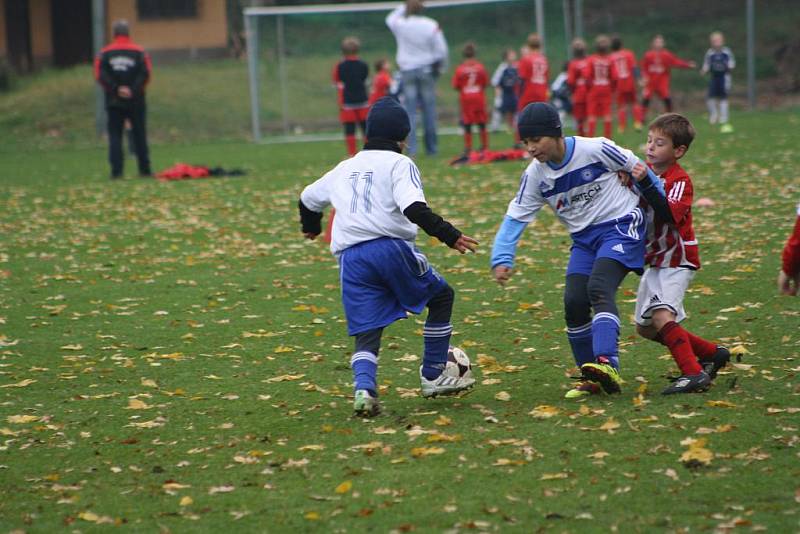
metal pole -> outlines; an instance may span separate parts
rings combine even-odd
[[[247,50],[250,92],[251,110],[251,119],[253,140],[258,143],[261,139],[260,114],[260,104],[259,91],[257,46],[258,36],[258,25],[257,21],[253,21],[251,16],[244,15],[244,20]]]
[[[544,9],[543,0],[536,0],[536,29],[540,39],[541,43],[541,48],[542,54],[546,52],[545,26],[544,15]]]
[[[105,40],[105,0],[92,0],[92,7],[93,35],[93,45],[94,55],[96,56],[104,46]],[[99,138],[105,130],[106,117],[105,119],[104,91],[99,84],[95,84],[95,120],[96,134]]]
[[[570,6],[570,0],[562,0],[562,5],[564,21],[564,27],[565,43],[567,52],[566,56],[569,61],[571,54],[571,43],[573,39],[572,34],[572,24]]]
[[[574,18],[575,20],[575,36],[581,38],[582,38],[584,33],[583,22],[583,0],[575,0]]]
[[[747,0],[746,4],[747,22],[747,51],[748,59],[747,63],[748,103],[751,110],[756,108],[756,93],[755,70],[755,17],[754,0]]]
[[[284,16],[280,15],[276,19],[277,25],[277,37],[278,65],[280,90],[282,111],[282,123],[284,134],[289,134],[288,110],[287,93],[286,87],[287,81],[285,63],[284,21]]]

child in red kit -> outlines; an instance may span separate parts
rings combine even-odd
[[[345,137],[348,154],[352,156],[356,154],[356,125],[360,126],[363,135],[365,128],[365,122],[369,108],[366,87],[368,68],[367,64],[358,57],[361,42],[355,37],[347,37],[342,41],[341,48],[344,58],[333,68],[333,80],[338,92],[338,100],[340,112],[340,120],[344,127]]]
[[[659,342],[668,348],[682,374],[663,394],[699,392],[707,389],[719,370],[727,364],[730,358],[729,351],[686,330],[679,324],[686,316],[683,303],[685,293],[700,264],[697,242],[692,223],[693,188],[691,179],[677,161],[687,152],[696,132],[687,118],[673,112],[659,117],[650,124],[646,145],[646,158],[649,168],[642,166],[632,173],[637,182],[654,173],[663,182],[665,195],[646,207],[648,223],[645,262],[648,266],[640,281],[637,297],[635,316],[638,334],[646,338]]]
[[[392,84],[391,69],[391,64],[388,59],[382,58],[377,61],[374,65],[376,73],[373,79],[371,91],[368,103],[370,107],[378,100],[383,97],[388,95]]]
[[[644,86],[642,120],[646,115],[653,93],[662,99],[667,112],[672,112],[672,102],[670,96],[670,72],[673,67],[682,68],[694,68],[696,65],[694,61],[687,61],[677,57],[664,47],[664,39],[661,35],[657,35],[653,38],[651,49],[643,55],[641,66]]]
[[[782,267],[778,277],[778,289],[780,294],[787,295],[796,296],[800,287],[800,203],[797,208],[797,217],[793,232],[790,236],[782,252]]]
[[[596,53],[588,57],[584,69],[584,75],[587,85],[587,137],[594,137],[597,120],[602,118],[604,126],[604,137],[611,139],[612,135],[611,103],[616,76],[616,70],[609,55],[610,47],[610,39],[604,35],[599,35],[595,41],[595,49]]]
[[[586,107],[586,97],[587,89],[584,74],[587,63],[585,42],[581,38],[577,38],[572,41],[572,49],[573,59],[569,61],[567,71],[567,83],[572,93],[573,116],[576,123],[577,133],[580,137],[585,135]]]
[[[636,131],[641,131],[642,125],[641,110],[637,102],[637,90],[636,83],[638,76],[638,69],[635,55],[632,51],[623,47],[622,39],[617,35],[611,38],[611,52],[610,57],[614,65],[617,77],[615,88],[618,123],[618,133],[624,133],[626,127],[627,117],[626,108],[630,111]]]
[[[541,40],[538,34],[533,33],[528,36],[525,45],[525,53],[521,57],[518,66],[519,83],[517,113],[521,112],[529,103],[548,101],[549,77],[549,65],[546,57],[541,52]],[[515,131],[515,141],[519,144],[518,133]]]
[[[481,146],[481,151],[488,149],[488,134],[486,129],[487,115],[485,101],[485,89],[488,84],[488,77],[484,66],[475,59],[477,49],[473,43],[467,43],[464,47],[462,54],[465,59],[456,69],[452,79],[452,87],[460,92],[460,98],[461,118],[464,129],[465,156],[468,156],[472,149],[472,125],[477,125],[480,134]]]

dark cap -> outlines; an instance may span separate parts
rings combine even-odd
[[[553,137],[562,137],[562,125],[557,111],[551,104],[540,102],[528,104],[519,115],[518,120],[518,132],[521,140],[522,139],[546,136]]]
[[[382,139],[399,142],[405,140],[410,131],[410,120],[408,115],[404,108],[394,99],[390,97],[383,97],[374,103],[368,114],[366,121],[366,136],[368,140]]]

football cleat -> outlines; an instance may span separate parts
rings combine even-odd
[[[701,392],[707,390],[711,382],[711,378],[705,371],[701,371],[699,374],[693,375],[684,375],[679,377],[668,387],[662,391],[662,395],[667,395],[681,393],[686,393]]]
[[[355,390],[353,409],[354,407],[354,415],[361,417],[373,417],[379,414],[381,410],[380,404],[378,398],[373,396],[368,390]]]
[[[607,393],[620,393],[622,380],[617,370],[609,364],[603,361],[599,361],[595,363],[587,363],[581,366],[581,372],[584,377],[589,380],[600,384],[603,390]]]
[[[730,351],[725,347],[721,346],[717,346],[717,349],[711,359],[702,361],[699,362],[705,372],[710,378],[712,380],[716,378],[718,371],[726,366],[730,360]]]
[[[421,390],[421,395],[426,398],[432,398],[440,395],[444,396],[449,395],[453,395],[471,388],[475,383],[475,379],[470,377],[457,377],[442,373],[440,376],[430,381],[420,374]]]
[[[565,393],[565,399],[576,399],[588,396],[602,394],[603,390],[600,384],[581,377],[576,385]]]

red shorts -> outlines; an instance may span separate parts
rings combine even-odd
[[[341,108],[339,114],[340,122],[345,123],[357,123],[366,121],[367,116],[369,109],[368,105],[364,107],[356,108]]]
[[[670,97],[669,84],[669,80],[665,78],[650,80],[643,90],[643,99],[650,99],[654,92],[660,99],[665,99]]]
[[[636,89],[630,89],[632,90],[617,91],[616,96],[616,101],[618,105],[631,104],[635,104],[637,101]]]
[[[572,113],[575,120],[580,121],[584,120],[587,116],[586,109],[586,101],[581,101],[579,102],[573,102],[573,106]]]
[[[482,99],[475,101],[461,101],[461,117],[463,125],[482,124],[487,124],[487,115],[485,103]]]
[[[517,107],[518,111],[522,111],[528,104],[538,102],[547,102],[548,99],[547,88],[532,88],[527,90],[520,96]]]
[[[586,108],[588,116],[599,117],[604,117],[611,114],[611,103],[612,99],[610,93],[606,92],[594,94],[590,91],[587,100]]]

